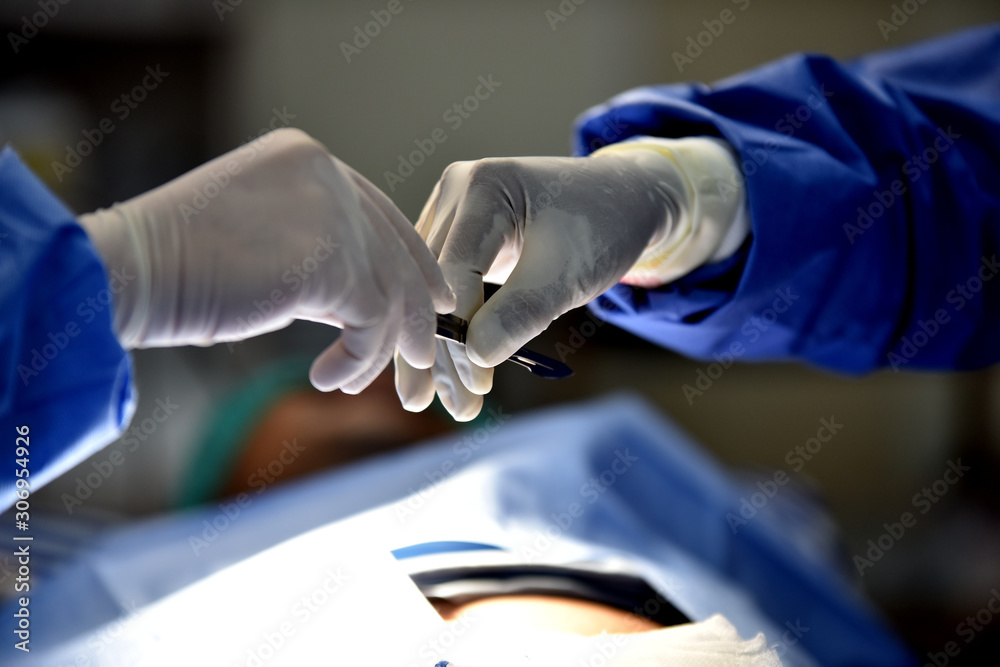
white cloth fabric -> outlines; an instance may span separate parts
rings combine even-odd
[[[742,637],[753,642],[760,632],[786,667],[815,667],[810,651],[822,651],[828,665],[902,664],[881,660],[894,645],[827,552],[809,546],[826,543],[809,532],[822,523],[809,513],[797,520],[763,511],[734,535],[724,516],[738,508],[742,491],[676,427],[638,400],[619,397],[509,420],[502,411],[477,431],[446,436],[439,441],[253,495],[240,496],[198,510],[150,519],[103,533],[31,591],[33,653],[26,655],[0,644],[0,664],[56,665],[73,664],[203,664],[254,667],[245,653],[286,620],[294,602],[327,580],[328,573],[370,555],[372,563],[387,561],[386,551],[447,540],[495,546],[515,561],[557,566],[584,562],[627,564],[613,569],[640,576],[667,601],[696,622],[722,613]],[[396,582],[390,599],[416,611],[406,614],[406,627],[428,620],[431,636],[452,637],[398,562],[388,564],[380,578]],[[311,655],[346,655],[344,645],[365,630],[325,624]],[[334,615],[334,599],[346,606],[339,619],[371,619],[375,612],[338,594],[323,609]],[[402,667],[431,667],[458,655],[427,650]],[[242,649],[231,662],[216,652],[219,645]],[[455,562],[477,563],[476,552],[454,553]],[[340,525],[356,522],[364,529],[348,538]],[[207,646],[204,660],[190,649],[196,637]],[[141,660],[111,662],[112,654],[140,656]],[[45,651],[58,652],[65,660],[47,660]],[[9,620],[15,606],[7,604],[0,613]],[[273,658],[255,667],[278,665]]]

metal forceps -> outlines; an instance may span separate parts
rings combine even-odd
[[[549,379],[562,379],[572,376],[573,372],[568,366],[561,362],[522,347],[510,356],[507,360],[525,368],[537,376]],[[437,314],[436,336],[441,339],[448,340],[464,345],[466,341],[466,335],[469,323],[465,320],[450,314]]]

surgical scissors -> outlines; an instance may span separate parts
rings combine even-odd
[[[525,368],[537,376],[549,379],[562,379],[572,376],[573,372],[566,364],[522,347],[512,354],[507,360]],[[450,314],[437,314],[436,337],[464,345],[469,324],[466,320]]]

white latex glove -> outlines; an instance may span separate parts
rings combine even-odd
[[[428,407],[436,390],[446,408],[460,422],[474,418],[482,408],[483,397],[492,387],[492,368],[544,330],[560,315],[595,298],[620,281],[651,288],[675,279],[707,262],[720,260],[735,251],[747,235],[744,182],[728,145],[716,139],[696,137],[678,140],[647,139],[607,147],[588,158],[529,157],[488,159],[451,164],[445,171],[424,209],[416,228],[436,256],[458,299],[455,314],[470,321],[466,346],[440,341],[433,369],[418,369],[396,355],[396,386],[404,407],[415,412]],[[484,306],[483,280],[504,284]]]
[[[435,357],[435,308],[449,313],[455,300],[431,254],[408,221],[382,192],[300,130],[280,129],[220,157],[164,185],[128,201],[79,218],[109,270],[136,277],[115,295],[114,329],[125,348],[200,345],[239,340],[284,327],[297,318],[321,322],[344,329],[340,338],[316,358],[309,375],[316,388],[358,393],[386,366],[396,345],[412,367],[428,368]]]

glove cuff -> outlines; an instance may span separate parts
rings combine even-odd
[[[145,229],[142,225],[131,224],[121,204],[115,204],[109,209],[100,209],[92,213],[80,216],[77,221],[84,228],[95,247],[105,266],[106,273],[117,271],[134,278],[116,290],[112,287],[114,333],[124,349],[134,349],[140,345],[148,325],[152,294],[151,265],[145,248],[149,245],[141,238]]]
[[[668,207],[669,217],[663,233],[654,236],[641,256],[620,282],[650,289],[677,279],[704,264],[716,262],[728,257],[740,247],[750,230],[745,183],[731,149],[725,141],[707,137],[692,137],[677,139],[639,137],[628,141],[607,146],[593,153],[592,157],[640,150],[653,151],[667,158],[682,186],[676,192],[677,199]]]

